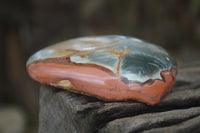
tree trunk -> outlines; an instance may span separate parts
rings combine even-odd
[[[40,93],[40,102],[39,125],[39,133],[95,133],[93,132],[102,133],[133,133],[137,132],[154,133],[156,132],[161,133],[170,132],[183,133],[200,132],[200,82],[199,84],[200,76],[200,63],[196,63],[199,65],[191,65],[180,69],[176,82],[172,89],[160,103],[154,106],[149,106],[143,103],[135,101],[109,102],[102,101],[98,99],[91,97],[48,86],[41,86]]]

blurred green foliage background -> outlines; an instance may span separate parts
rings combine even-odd
[[[45,0],[1,0],[0,5],[0,116],[1,118],[1,110],[6,109],[13,111],[14,113],[18,112],[22,125],[18,131],[33,133],[37,132],[38,121],[38,114],[39,84],[31,80],[26,73],[26,61],[31,54],[48,45],[71,38],[82,36],[95,35],[116,34],[132,36],[160,45],[169,51],[177,59],[180,66],[194,61],[198,61],[200,56],[200,0],[128,0]],[[4,132],[6,129],[0,125],[0,131]],[[6,119],[0,118],[3,122],[7,121]],[[19,124],[19,119],[15,121]],[[10,124],[8,128],[13,128]]]

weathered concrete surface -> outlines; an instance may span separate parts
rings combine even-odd
[[[83,95],[67,91],[60,89],[47,86],[42,86],[40,92],[40,96],[39,133],[91,133],[95,132],[104,133],[125,133],[146,132],[150,133],[159,132],[185,133],[198,132],[200,131],[200,74],[199,64],[194,66],[188,66],[184,68],[179,70],[179,76],[177,77],[177,81],[167,96],[158,104],[154,106],[149,106],[145,104],[135,101],[112,102],[108,102],[102,101],[98,99]]]

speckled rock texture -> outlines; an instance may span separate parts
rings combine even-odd
[[[168,95],[158,104],[154,106],[150,106],[136,101],[110,102],[101,101],[101,100],[87,96],[47,86],[41,86],[40,96],[39,133],[109,133],[137,133],[141,132],[146,133],[199,133],[200,131],[200,70],[200,63],[195,64],[180,68],[175,85],[172,88]]]

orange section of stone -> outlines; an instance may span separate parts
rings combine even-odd
[[[61,64],[45,63],[47,64],[41,63],[35,63],[37,64],[32,64],[28,66],[28,72],[31,77],[35,80],[43,84],[52,85],[59,87],[55,84],[63,80],[69,80],[74,87],[69,89],[83,93],[94,96],[101,99],[109,101],[114,101],[131,100],[129,99],[141,101],[151,105],[158,103],[161,99],[169,90],[172,86],[175,80],[176,74],[176,69],[173,69],[161,72],[161,76],[163,77],[163,80],[156,79],[152,84],[145,83],[147,84],[142,84],[136,83],[126,84],[122,81],[120,77],[110,72],[105,71],[101,69],[88,66],[79,66],[71,64]]]

